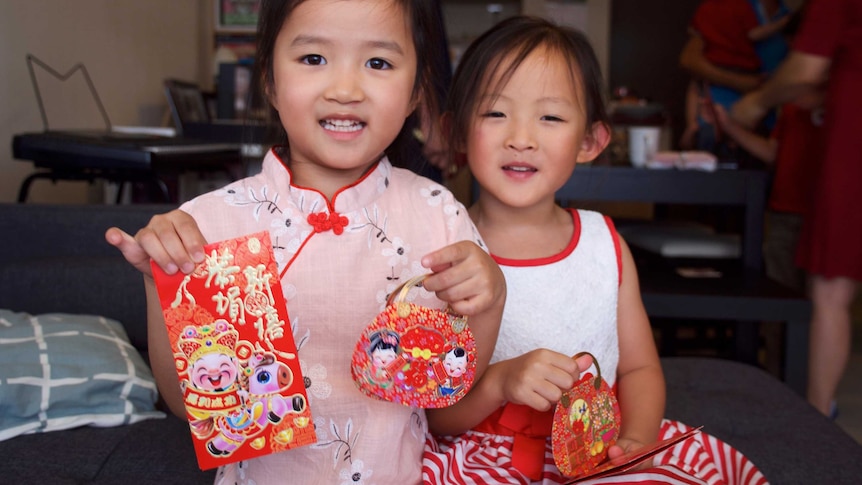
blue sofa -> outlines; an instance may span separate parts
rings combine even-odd
[[[114,224],[132,233],[147,223],[151,215],[171,209],[166,206],[109,206],[0,204],[0,308],[35,314],[54,312],[98,314],[122,322],[132,344],[146,359],[147,349],[144,294],[141,278],[103,238],[104,231]],[[704,425],[704,430],[742,450],[774,484],[858,483],[862,474],[862,446],[779,381],[756,367],[720,359],[669,357],[662,360],[667,382],[667,416],[693,426]],[[85,427],[19,436],[0,442],[0,483],[82,484],[213,483],[215,471],[201,472],[197,466],[187,425],[175,416],[108,428]]]

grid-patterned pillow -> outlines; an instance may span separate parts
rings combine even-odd
[[[153,407],[158,397],[152,373],[137,351],[129,342],[123,327],[118,322],[99,316],[61,314],[32,315],[0,309],[0,441],[24,434],[66,429],[86,425],[105,427],[129,424],[146,419],[165,417]]]

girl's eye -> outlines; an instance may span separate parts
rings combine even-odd
[[[487,118],[504,118],[505,116],[502,112],[496,111],[489,111],[484,113],[480,116]]]
[[[372,69],[378,70],[391,69],[392,65],[388,61],[378,58],[372,58],[366,62],[366,66]]]
[[[322,56],[315,54],[310,54],[301,57],[300,60],[302,63],[310,65],[322,65],[326,64],[326,60]]]
[[[552,115],[544,115],[546,116],[542,116],[541,120],[546,121],[558,122],[562,122],[563,120],[562,118]]]

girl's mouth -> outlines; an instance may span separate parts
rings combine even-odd
[[[349,133],[358,131],[365,127],[365,123],[360,121],[350,120],[324,119],[319,122],[324,129],[332,131]]]
[[[511,171],[519,173],[537,172],[537,169],[533,167],[521,165],[507,165],[503,167],[503,170]]]

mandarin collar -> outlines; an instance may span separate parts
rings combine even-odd
[[[356,211],[367,206],[381,196],[388,186],[392,170],[392,166],[387,157],[383,157],[376,165],[357,181],[338,190],[330,201],[320,192],[314,189],[297,186],[292,183],[292,173],[286,163],[271,148],[264,157],[262,165],[262,173],[267,181],[275,181],[277,191],[281,194],[285,194],[295,206],[304,213],[308,214],[326,211],[344,214]]]

